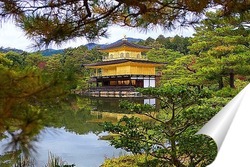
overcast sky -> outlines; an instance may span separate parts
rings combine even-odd
[[[164,31],[159,28],[158,29],[150,30],[146,32],[141,32],[136,29],[122,28],[123,27],[113,26],[115,27],[110,27],[108,31],[110,37],[106,38],[102,38],[98,41],[95,41],[95,43],[105,44],[114,42],[124,37],[124,36],[136,38],[146,39],[149,37],[151,37],[155,39],[161,34],[165,36],[166,37],[178,35],[181,36],[190,36],[193,34],[194,30],[191,28],[179,28],[174,31],[170,32],[168,31]],[[0,28],[0,47],[8,47],[30,51],[34,50],[35,49],[31,48],[32,45],[32,41],[27,39],[21,29],[17,27],[12,23],[10,22],[6,22],[8,23],[2,23],[1,27]],[[53,49],[65,48],[70,47],[75,47],[89,43],[83,38],[79,39],[77,39],[73,41],[68,42],[59,47],[53,45]]]

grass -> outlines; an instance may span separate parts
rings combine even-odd
[[[62,158],[51,153],[49,153],[48,163],[44,166],[47,167],[74,167],[77,165],[73,164],[69,165],[68,163],[62,160]]]
[[[159,167],[159,166],[156,159],[155,158],[151,156],[146,156],[145,154],[139,155],[140,154],[136,155],[127,155],[121,156],[117,158],[107,158],[101,166],[102,167],[148,167]]]
[[[3,167],[36,167],[36,164],[34,159],[32,158],[28,158],[21,155],[20,155],[16,158],[18,159],[14,158],[15,154],[15,152],[8,152],[4,155],[0,155],[0,166]],[[65,161],[62,160],[62,158],[51,153],[49,153],[48,158],[48,162],[46,163],[44,167],[74,167],[77,165],[73,164],[69,164]]]

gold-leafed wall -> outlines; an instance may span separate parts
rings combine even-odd
[[[142,56],[141,52],[129,51],[117,51],[115,52],[109,52],[109,54],[108,55],[103,57],[103,61],[107,61],[119,59],[131,59],[144,60],[148,59],[143,55]]]
[[[155,66],[151,64],[140,64],[127,63],[122,65],[114,66],[110,66],[100,67],[102,70],[102,76],[120,75],[155,75]]]

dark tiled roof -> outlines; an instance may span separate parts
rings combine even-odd
[[[101,66],[105,65],[118,64],[129,62],[145,63],[150,64],[156,64],[160,65],[165,63],[161,63],[152,61],[144,60],[128,59],[117,59],[119,60],[115,60],[107,61],[99,62],[91,64],[85,64],[84,66],[88,67],[89,65],[89,67],[94,66]]]
[[[124,46],[132,47],[133,48],[143,49],[147,50],[152,48],[150,47],[144,46],[129,42],[128,40],[124,39],[120,40],[119,40],[115,42],[105,46],[99,48],[99,50],[107,50],[115,48],[118,48]]]

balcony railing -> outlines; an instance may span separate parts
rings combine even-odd
[[[104,86],[100,87],[97,87],[89,88],[89,92],[96,91],[135,91],[135,87],[133,86]]]
[[[132,56],[116,57],[108,56],[104,56],[102,59],[102,61],[107,61],[116,60],[125,59],[140,60],[148,60],[147,56],[134,57]]]
[[[101,86],[103,87],[99,87],[89,88],[89,90],[85,92],[86,95],[96,97],[141,97],[144,95],[140,94],[142,93],[136,92],[135,87],[131,86]]]

